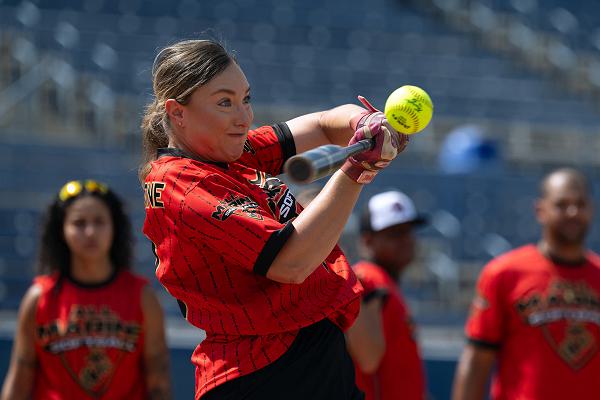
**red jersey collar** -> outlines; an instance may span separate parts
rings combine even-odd
[[[193,160],[218,166],[225,169],[228,169],[228,164],[223,162],[217,162],[206,160],[196,155],[189,154],[178,148],[166,147],[168,148],[161,148],[157,149],[157,154],[159,158],[167,156],[175,157],[192,159]]]

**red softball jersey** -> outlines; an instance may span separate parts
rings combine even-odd
[[[142,290],[148,281],[127,271],[117,273],[110,281],[100,285],[81,285],[67,278],[59,279],[58,274],[39,276],[33,282],[42,288],[37,305],[34,343],[37,361],[32,399],[54,400],[107,399],[147,399],[143,361],[143,313],[141,305]]]
[[[146,213],[144,233],[153,243],[157,257],[156,275],[161,283],[178,302],[186,319],[193,325],[206,331],[207,337],[195,350],[192,360],[196,367],[196,398],[220,384],[257,370],[273,362],[287,351],[300,329],[327,318],[344,330],[352,324],[358,312],[361,287],[341,250],[336,246],[322,264],[301,284],[284,284],[269,280],[265,276],[272,262],[293,231],[292,221],[302,209],[286,185],[275,176],[281,173],[284,161],[296,152],[293,138],[285,123],[250,131],[242,157],[235,163],[211,163],[187,156],[176,149],[162,149],[145,181]]]
[[[370,296],[383,296],[382,320],[386,349],[377,371],[373,374],[364,374],[355,362],[355,368],[358,387],[365,392],[365,400],[391,400],[395,399],[412,400],[423,400],[425,396],[425,378],[422,361],[416,340],[414,326],[407,307],[397,284],[384,269],[375,264],[363,261],[353,266],[354,271],[364,288],[363,298],[367,301]]]
[[[586,261],[578,265],[560,265],[544,256],[534,245],[528,245],[509,252],[490,262],[482,271],[477,286],[477,291],[466,326],[467,337],[475,345],[497,349],[497,369],[492,382],[491,399],[529,399],[559,400],[568,399],[588,400],[600,398],[600,297],[600,257],[590,252],[586,255]]]

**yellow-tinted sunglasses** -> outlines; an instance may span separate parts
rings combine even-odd
[[[90,193],[95,193],[106,194],[108,191],[108,186],[103,183],[93,180],[87,180],[83,181],[69,181],[60,189],[59,194],[59,198],[63,203],[69,199],[77,196],[84,190]]]

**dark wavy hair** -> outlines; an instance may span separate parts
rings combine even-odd
[[[87,181],[72,181],[66,184],[54,200],[48,207],[42,220],[42,225],[38,257],[36,268],[38,274],[47,274],[58,272],[62,276],[69,276],[71,265],[71,252],[64,238],[63,229],[67,208],[76,200],[85,196],[93,196],[104,202],[110,210],[113,226],[113,238],[110,250],[110,259],[116,271],[129,269],[131,265],[133,252],[133,238],[130,220],[124,209],[123,203],[119,197],[105,185],[88,179]],[[78,184],[79,191],[74,194],[68,193],[64,190],[70,184]]]

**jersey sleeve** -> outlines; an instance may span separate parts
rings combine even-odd
[[[279,123],[272,126],[266,126],[250,131],[246,142],[244,146],[244,151],[238,162],[242,164],[274,176],[281,174],[283,171],[283,166],[286,160],[296,154],[296,149],[294,139],[288,126],[284,123]]]
[[[378,279],[376,275],[367,267],[366,267],[359,264],[355,266],[354,271],[364,290],[362,296],[362,302],[367,303],[378,298],[384,299],[388,296],[389,292],[385,284]]]
[[[485,266],[481,273],[477,283],[475,295],[471,304],[470,314],[466,323],[465,332],[469,341],[473,344],[493,349],[499,348],[503,340],[506,323],[506,319],[504,305],[501,280],[502,280],[501,267],[493,261]]]
[[[276,256],[294,230],[292,223],[283,224],[272,218],[269,210],[264,210],[251,198],[230,188],[218,174],[212,174],[203,178],[186,197],[181,210],[181,220],[185,233],[201,247],[203,252],[210,252],[211,256],[220,259],[223,264],[237,266],[254,272],[261,275],[265,275]]]

